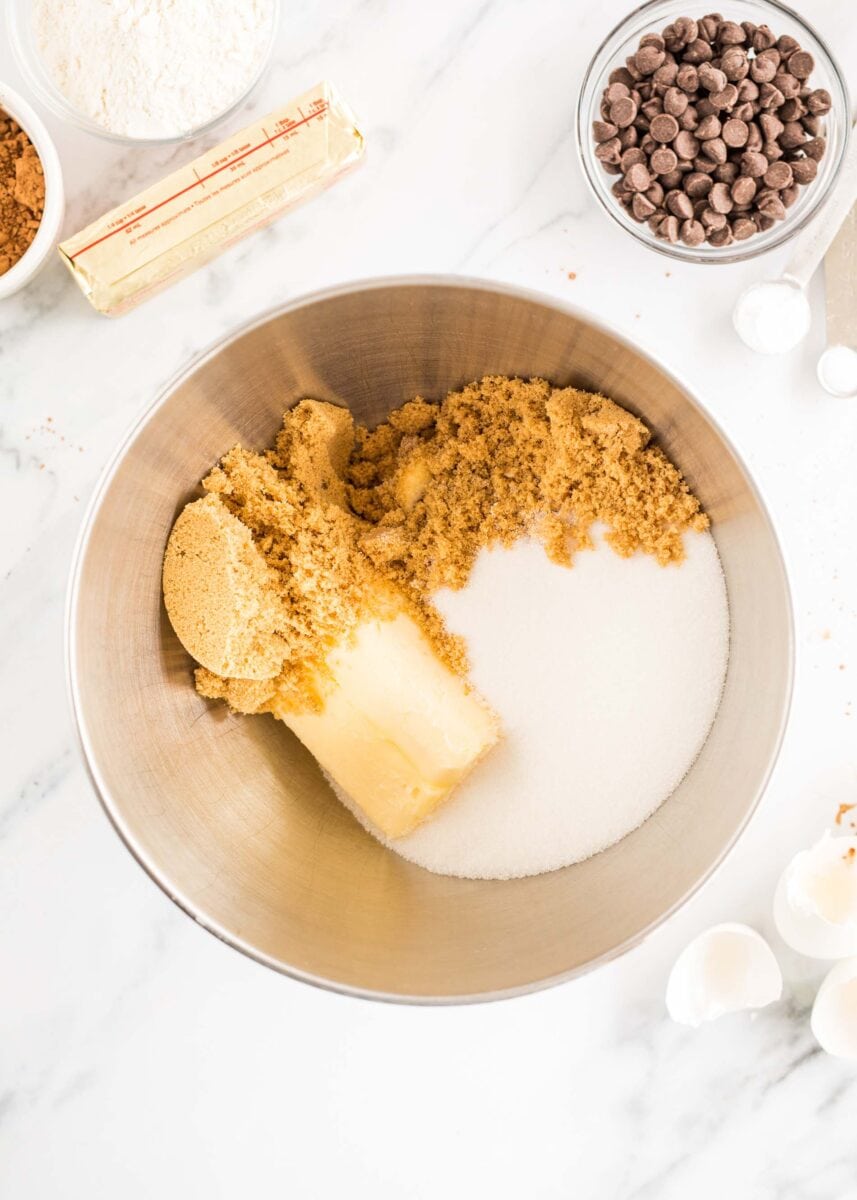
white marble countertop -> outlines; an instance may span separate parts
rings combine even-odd
[[[249,108],[261,113],[326,76],[336,82],[366,123],[371,156],[358,174],[127,317],[109,323],[91,312],[58,261],[23,295],[0,306],[0,486],[2,493],[0,913],[0,1194],[15,1200],[178,1197],[473,1197],[839,1200],[857,1189],[857,1068],[823,1056],[809,1033],[807,1014],[819,971],[786,954],[787,997],[755,1019],[731,1017],[695,1033],[669,1023],[662,1007],[666,972],[687,937],[715,920],[747,920],[773,939],[769,899],[782,863],[830,822],[840,801],[857,800],[857,556],[855,550],[857,403],[826,398],[815,381],[814,366],[823,338],[820,280],[812,290],[816,324],[808,341],[790,356],[764,362],[738,344],[728,321],[733,299],[747,282],[780,269],[783,254],[742,266],[705,269],[671,263],[628,240],[594,207],[575,160],[572,135],[575,94],[587,57],[629,0],[448,0],[432,5],[374,0],[289,4],[274,68]],[[714,881],[642,947],[585,979],[525,999],[463,1009],[400,1009],[319,992],[264,970],[197,928],[152,885],[115,836],[92,793],[73,740],[63,678],[63,599],[70,556],[86,499],[120,435],[166,380],[192,355],[259,311],[300,292],[349,278],[404,271],[453,271],[523,283],[607,317],[686,375],[745,456],[770,506],[788,558],[797,618],[798,682],[787,740],[759,816]],[[69,232],[188,155],[187,148],[132,154],[51,121],[66,172]],[[834,45],[857,91],[857,30],[849,0],[803,0],[802,7]],[[0,43],[0,77],[21,86],[5,43]]]

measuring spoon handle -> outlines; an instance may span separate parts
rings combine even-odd
[[[857,199],[857,139],[852,128],[838,179],[831,194],[820,212],[805,231],[797,238],[792,255],[784,271],[784,277],[796,283],[801,287],[806,287],[818,267],[841,225]]]

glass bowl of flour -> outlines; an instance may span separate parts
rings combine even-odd
[[[239,108],[259,82],[269,62],[279,23],[280,0],[194,0],[178,5],[168,0],[69,0],[58,6],[49,0],[5,0],[9,39],[19,66],[33,92],[56,115],[90,133],[127,144],[180,142],[204,133]]]

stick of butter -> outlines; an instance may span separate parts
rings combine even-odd
[[[292,103],[247,128],[107,214],[61,244],[58,251],[91,304],[100,312],[117,316],[198,267],[247,234],[268,225],[292,207],[322,190],[361,159],[365,143],[350,111],[330,83],[322,83]]]

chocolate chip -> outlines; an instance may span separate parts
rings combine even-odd
[[[699,32],[697,21],[692,18],[686,17],[679,17],[673,24],[674,36],[681,47],[686,46],[697,39]]]
[[[751,79],[758,84],[772,81],[778,72],[779,66],[779,54],[774,50],[758,56],[750,63],[749,72]],[[770,56],[772,53],[776,58]]]
[[[798,122],[787,122],[778,140],[779,145],[785,150],[792,150],[797,148],[803,144],[805,140],[805,132],[802,125]]]
[[[739,174],[738,164],[732,161],[727,161],[721,164],[718,164],[714,173],[714,179],[719,182],[723,182],[731,185]]]
[[[780,144],[776,142],[765,142],[762,148],[762,152],[770,163],[783,157],[784,152]]]
[[[753,35],[752,44],[754,51],[758,54],[769,48],[774,47],[776,42],[776,37],[765,23],[757,27]]]
[[[720,119],[714,114],[703,117],[695,131],[695,135],[700,141],[704,141],[721,136],[722,126]]]
[[[698,127],[699,121],[699,115],[697,107],[690,105],[678,119],[681,130],[692,132]]]
[[[735,22],[727,19],[720,24],[717,34],[719,40],[722,45],[733,45],[745,43],[746,37],[745,32],[741,26]]]
[[[710,43],[714,42],[717,37],[718,30],[721,20],[720,14],[710,14],[703,17],[699,22],[699,35]]]
[[[678,69],[676,78],[676,82],[679,88],[687,93],[696,92],[699,86],[698,74],[696,67],[687,62]]]
[[[789,35],[784,34],[779,37],[776,42],[776,47],[784,58],[786,58],[795,51],[799,49],[799,44],[795,38]]]
[[[678,118],[684,113],[688,106],[689,102],[687,94],[676,87],[670,87],[665,93],[663,99],[664,112]]]
[[[700,148],[700,144],[697,138],[687,131],[683,130],[674,139],[674,149],[680,159],[692,160],[699,152]]]
[[[717,164],[712,160],[700,155],[692,160],[692,173],[704,173],[709,175],[713,175],[717,168]]]
[[[608,77],[609,84],[622,83],[630,89],[634,85],[634,80],[626,68],[620,67],[613,70]]]
[[[793,179],[792,167],[788,163],[779,161],[771,164],[766,172],[764,176],[764,181],[767,187],[774,188],[779,190],[791,186]]]
[[[743,174],[751,178],[761,178],[767,170],[769,165],[768,159],[761,153],[757,151],[745,151],[741,157],[740,164]]]
[[[673,171],[659,176],[659,180],[666,192],[667,191],[680,187],[684,177],[681,171],[677,169]]]
[[[743,205],[751,202],[756,194],[757,186],[755,180],[748,176],[742,175],[733,182],[731,189],[731,194],[735,204]]]
[[[699,199],[707,196],[712,186],[713,181],[710,176],[704,173],[693,171],[685,177],[684,186],[687,195],[694,199]]]
[[[745,240],[756,233],[756,226],[753,220],[747,217],[741,216],[736,218],[731,227],[733,236],[735,240]]]
[[[710,101],[718,110],[729,110],[737,103],[738,93],[736,86],[732,83],[729,83],[720,91],[711,94]]]
[[[798,159],[791,163],[793,177],[796,183],[803,185],[807,184],[813,181],[817,174],[818,166],[817,162],[814,158],[809,157]]]
[[[645,165],[641,163],[635,163],[627,172],[624,177],[624,182],[627,189],[632,192],[645,192],[650,185],[651,181],[651,177]]]
[[[799,49],[790,55],[787,61],[789,72],[799,80],[805,80],[809,78],[815,66],[813,56],[807,52]]]
[[[651,168],[655,173],[660,175],[669,173],[675,170],[678,160],[676,155],[673,150],[665,146],[661,146],[652,153],[650,161]]]
[[[727,81],[737,82],[744,79],[749,73],[750,65],[745,51],[737,46],[726,51],[721,58],[720,69],[725,76]]]
[[[691,200],[685,192],[675,189],[668,192],[666,196],[666,206],[673,215],[683,220],[690,219],[693,215],[693,206]]]
[[[663,49],[650,44],[641,46],[635,55],[635,65],[643,76],[651,76],[664,62],[666,57]]]
[[[826,149],[826,142],[824,138],[816,137],[804,143],[801,148],[806,156],[817,161],[821,161]]]
[[[723,127],[722,136],[724,142],[728,147],[735,148],[743,147],[747,142],[749,131],[747,123],[743,120],[739,119],[731,119],[726,121]]]
[[[786,210],[779,196],[771,196],[757,201],[757,207],[759,212],[766,216],[774,219],[775,221],[784,219],[786,215]]]
[[[783,96],[786,99],[798,96],[800,91],[801,83],[795,76],[788,72],[779,72],[774,78],[773,85]]]
[[[618,81],[609,85],[604,94],[604,98],[611,104],[620,99],[630,97],[633,81],[630,86],[626,83]]]
[[[670,143],[675,139],[679,133],[679,124],[675,117],[669,114],[664,113],[655,117],[652,121],[650,127],[650,133],[655,140],[662,143]]]
[[[794,98],[785,101],[783,105],[777,110],[778,117],[784,122],[793,122],[798,120],[805,115],[806,111],[805,107],[799,98]]]
[[[655,72],[652,78],[655,85],[659,85],[664,87],[668,87],[674,84],[678,68],[676,63],[672,56],[668,56],[666,60]]]
[[[730,244],[733,240],[731,230],[727,223],[723,228],[711,230],[709,233],[708,240],[711,245],[717,247],[724,247]]]
[[[709,140],[703,143],[701,150],[702,155],[710,159],[717,164],[721,164],[726,162],[728,151],[727,144],[720,136]]]
[[[684,61],[693,64],[699,64],[710,61],[713,56],[710,44],[701,38],[697,38],[688,45],[684,53]]]
[[[738,85],[738,99],[739,103],[752,102],[757,100],[759,96],[759,87],[752,79],[744,79]]]
[[[799,185],[795,182],[791,187],[784,189],[781,195],[782,202],[787,209],[795,203],[798,198],[800,191]]]
[[[601,143],[605,142],[615,137],[618,132],[618,127],[612,123],[595,120],[593,123],[593,135],[596,142]]]
[[[761,107],[765,109],[775,109],[784,103],[785,97],[781,91],[772,83],[760,83],[760,96],[759,98]]]
[[[722,70],[715,68],[707,62],[699,67],[698,76],[700,85],[708,92],[720,92],[726,87],[728,80],[726,75]]]
[[[754,121],[748,123],[748,139],[745,149],[751,151],[756,151],[760,150],[765,140],[762,131],[757,123]]]
[[[639,164],[647,164],[647,157],[644,151],[638,147],[632,147],[625,150],[621,155],[620,162],[623,172],[627,173],[632,166]]]
[[[809,93],[807,100],[807,106],[808,110],[811,114],[820,116],[828,113],[832,106],[832,100],[829,92],[825,89],[817,89]]]
[[[654,206],[658,207],[663,204],[665,196],[665,192],[660,182],[656,181],[646,191],[645,196]]]
[[[705,241],[706,233],[702,224],[698,221],[694,219],[688,219],[682,222],[680,229],[680,236],[683,243],[689,247],[695,247],[700,245]]]
[[[646,195],[640,194],[634,194],[631,203],[631,212],[635,219],[642,222],[648,219],[652,214],[656,212],[656,205],[649,200]]]
[[[650,122],[657,116],[663,113],[663,100],[659,97],[653,97],[642,105],[638,119],[644,126],[647,119]]]
[[[701,222],[710,230],[715,230],[725,228],[728,223],[727,215],[717,212],[710,208],[706,208],[701,215]]]
[[[777,140],[785,128],[784,124],[777,116],[770,113],[764,113],[759,116],[759,125],[766,141],[773,141]]]
[[[714,184],[708,197],[709,205],[714,211],[726,214],[732,210],[733,206],[733,201],[728,184],[718,182]]]
[[[621,97],[611,102],[609,111],[611,122],[622,128],[631,125],[637,115],[637,106],[633,100],[629,97]]]
[[[679,231],[680,227],[678,219],[675,216],[671,215],[664,218],[661,222],[658,231],[658,235],[673,243],[677,242],[679,237]]]
[[[618,135],[621,146],[624,150],[637,145],[639,138],[639,132],[633,125],[619,131]]]

